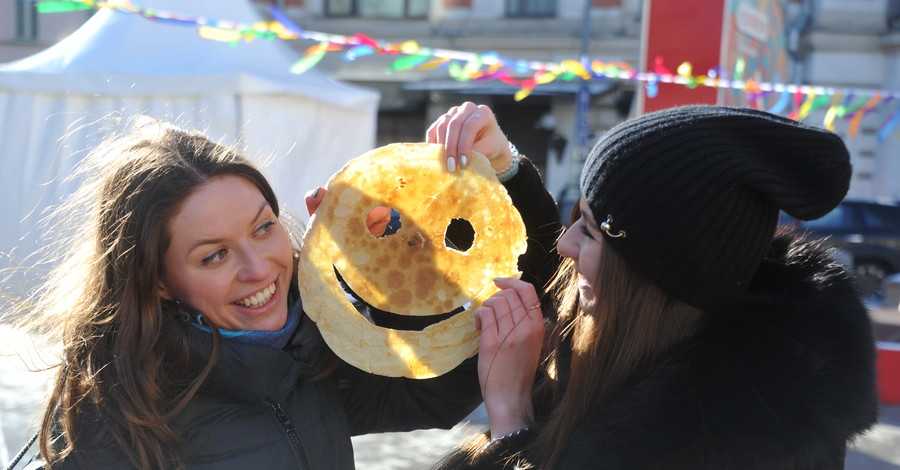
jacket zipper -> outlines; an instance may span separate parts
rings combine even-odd
[[[290,441],[301,470],[306,470],[310,468],[307,456],[303,448],[299,434],[294,424],[287,413],[283,409],[279,403],[272,401],[270,405],[276,418]]]

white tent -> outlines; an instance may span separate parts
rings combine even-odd
[[[0,66],[0,213],[4,221],[0,233],[0,255],[15,249],[20,257],[36,248],[34,229],[44,209],[75,189],[66,179],[75,164],[111,130],[109,115],[126,116],[143,113],[169,119],[189,127],[204,130],[211,138],[226,144],[241,144],[247,155],[261,163],[284,206],[305,218],[304,193],[323,183],[348,160],[374,147],[378,92],[334,81],[315,68],[299,76],[290,72],[290,65],[300,57],[283,41],[255,40],[234,45],[200,38],[196,28],[155,22],[136,14],[102,9],[73,34],[38,54]],[[249,24],[262,19],[246,0],[146,0],[141,6],[212,19]]]

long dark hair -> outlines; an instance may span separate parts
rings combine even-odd
[[[81,445],[93,437],[79,433],[85,428],[84,417],[99,414],[108,435],[136,468],[147,469],[181,465],[172,452],[183,439],[172,421],[195,394],[215,364],[220,344],[217,335],[210,360],[204,363],[190,345],[182,324],[168,320],[176,315],[177,306],[157,295],[164,254],[170,241],[168,222],[188,195],[217,175],[234,174],[250,180],[261,192],[276,214],[280,213],[274,192],[261,172],[235,150],[213,142],[200,133],[184,130],[156,119],[141,117],[132,124],[130,132],[107,140],[88,155],[78,169],[85,182],[54,214],[71,234],[59,248],[62,258],[42,288],[26,302],[30,314],[37,314],[27,327],[62,341],[62,360],[46,402],[39,432],[41,453],[51,468],[71,454],[81,455]]]
[[[590,281],[596,300],[588,311],[579,305],[579,293],[571,260],[566,260],[554,280],[560,314],[558,321],[551,333],[552,348],[541,370],[544,378],[535,393],[535,400],[544,400],[535,407],[550,410],[538,436],[528,450],[540,468],[553,468],[564,446],[586,417],[615,398],[629,386],[644,377],[648,370],[665,358],[667,350],[696,332],[704,315],[703,311],[671,297],[634,270],[628,262],[604,242],[596,278]]]
[[[691,336],[699,329],[704,317],[703,311],[675,299],[658,288],[638,273],[601,238],[602,247],[596,278],[590,281],[596,299],[589,309],[583,309],[579,301],[580,291],[572,260],[564,260],[549,288],[554,294],[559,316],[549,331],[533,397],[539,434],[527,447],[506,458],[507,468],[554,468],[563,449],[575,431],[592,412],[601,408],[645,375],[654,365],[664,361],[668,350]],[[478,436],[439,463],[437,468],[446,469],[456,468],[464,462],[477,460],[487,441],[484,436]],[[577,204],[572,215],[573,222],[581,216]]]

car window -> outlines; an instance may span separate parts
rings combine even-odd
[[[849,225],[849,214],[845,206],[840,205],[821,218],[814,220],[805,222],[805,226],[811,229],[820,230],[828,230],[845,227]]]
[[[872,205],[863,207],[862,214],[867,225],[880,230],[900,232],[900,207],[883,205],[885,206]]]
[[[880,230],[884,230],[888,228],[887,223],[880,216],[873,207],[867,206],[860,206],[860,213],[863,219],[864,223],[868,228]]]

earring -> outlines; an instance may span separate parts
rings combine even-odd
[[[611,225],[613,221],[612,215],[608,215],[607,220],[599,225],[600,230],[604,232],[609,236],[615,238],[621,237],[624,238],[626,237],[626,231],[622,230],[618,231],[618,233],[613,234]]]

